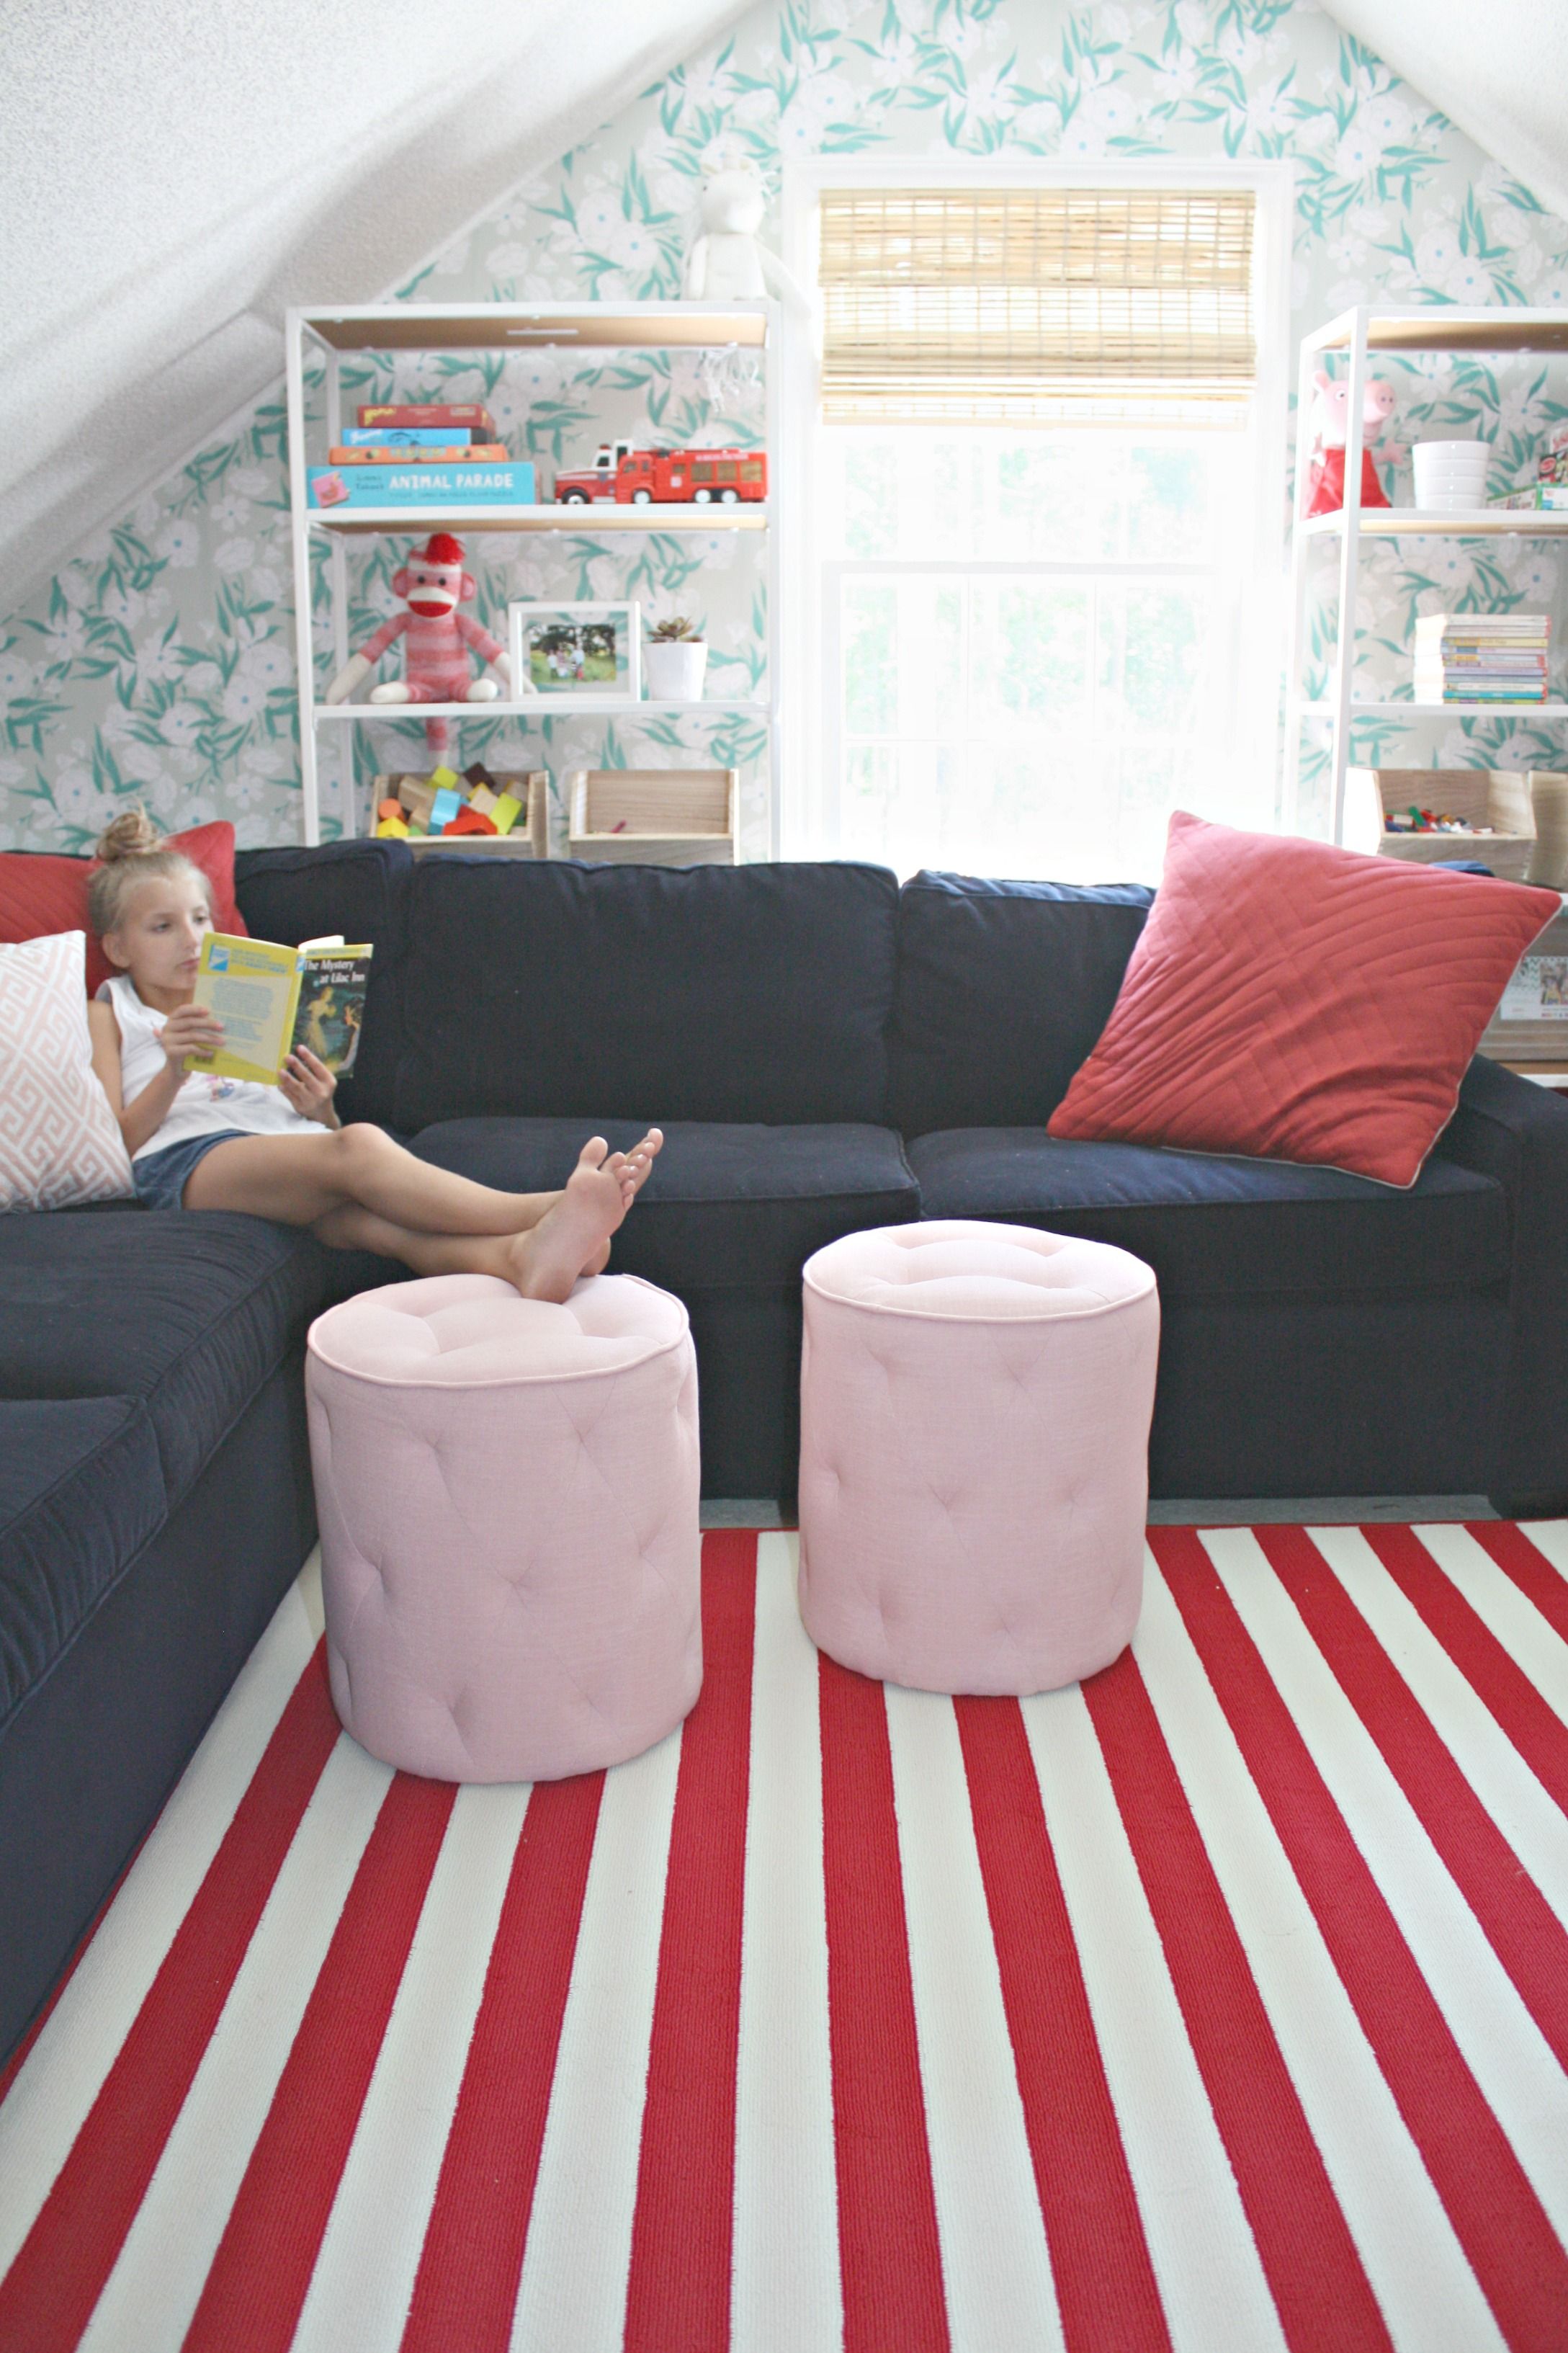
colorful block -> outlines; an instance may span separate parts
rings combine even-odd
[[[457,790],[462,782],[458,774],[449,767],[443,765],[431,771],[428,780],[428,785],[437,792],[445,790]]]
[[[458,794],[447,786],[437,790],[428,813],[428,824],[431,833],[443,833],[463,806]]]
[[[489,818],[469,807],[460,807],[456,817],[442,828],[446,836],[479,835],[494,837],[497,829]]]
[[[523,813],[521,803],[510,791],[496,798],[489,813],[496,833],[503,835],[508,834]]]
[[[412,828],[401,818],[382,817],[375,827],[375,837],[382,839],[401,839],[409,837]]]

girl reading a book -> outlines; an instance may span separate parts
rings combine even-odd
[[[563,1302],[579,1278],[605,1265],[612,1238],[644,1181],[663,1138],[654,1127],[629,1154],[611,1153],[603,1138],[590,1138],[563,1191],[507,1194],[421,1162],[372,1124],[341,1124],[334,1105],[335,1076],[307,1046],[289,1054],[275,1087],[190,1070],[189,1058],[213,1055],[223,1044],[222,1024],[192,1001],[204,935],[213,928],[208,882],[193,862],[165,846],[142,810],[118,817],[100,839],[89,892],[89,917],[115,971],[89,1009],[94,1067],[124,1134],[139,1198],[150,1207],[237,1210],[310,1228],[326,1243],[395,1258],[420,1275],[479,1271],[509,1280],[527,1296]]]

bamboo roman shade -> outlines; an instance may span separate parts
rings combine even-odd
[[[1254,199],[1250,189],[948,188],[827,189],[821,196],[820,280],[825,306],[823,411],[826,422],[1083,422],[1239,423],[1255,380],[1256,347],[1251,293]]]

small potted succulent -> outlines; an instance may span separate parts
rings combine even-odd
[[[702,697],[708,647],[693,619],[676,616],[653,622],[643,649],[649,699],[664,701],[697,700]]]

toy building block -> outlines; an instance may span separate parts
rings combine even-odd
[[[384,797],[377,804],[376,814],[378,820],[390,820],[404,821],[405,810],[402,803],[396,797]]]
[[[456,772],[443,765],[432,770],[428,781],[437,793],[447,790],[456,791],[459,786],[461,780]]]
[[[410,835],[411,828],[401,817],[392,818],[382,816],[375,828],[375,837],[381,839],[405,839]]]
[[[463,807],[441,829],[446,836],[468,835],[495,836],[497,829],[490,818],[468,807]]]
[[[397,796],[405,811],[411,814],[422,810],[426,811],[433,805],[437,789],[423,778],[413,776],[404,776],[398,780]]]
[[[473,788],[485,787],[493,790],[498,789],[495,776],[481,761],[474,761],[463,773],[465,778]]]
[[[457,815],[463,805],[457,791],[449,786],[437,789],[428,813],[428,827],[431,833],[442,833]]]
[[[523,804],[509,791],[495,798],[488,813],[496,832],[500,835],[508,835],[523,813]]]
[[[492,817],[498,801],[497,794],[482,785],[478,785],[469,794],[468,806],[470,809]]]

